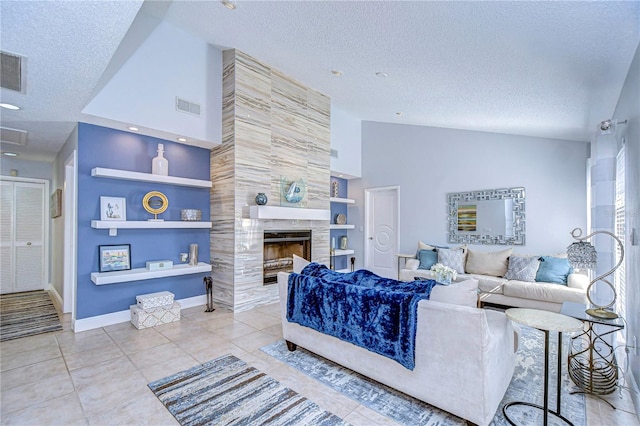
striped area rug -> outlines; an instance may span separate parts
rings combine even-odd
[[[0,295],[0,341],[10,340],[49,332],[62,330],[62,326],[55,308],[48,292],[43,290]]]
[[[233,355],[226,355],[190,369],[148,384],[149,387],[181,425],[344,425],[348,425],[338,417],[320,408],[314,403],[296,393]]]

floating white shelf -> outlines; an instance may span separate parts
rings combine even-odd
[[[101,272],[95,272],[91,273],[91,281],[97,285],[113,284],[125,282],[145,280],[157,278],[185,275],[206,272],[210,272],[212,268],[210,264],[200,262],[197,266],[192,266],[185,264],[174,265],[172,269],[160,270],[151,271],[145,268],[139,268],[123,271]]]
[[[351,224],[342,224],[344,225],[336,224],[330,224],[330,229],[354,229],[355,227],[355,225]]]
[[[330,210],[303,208],[287,207],[273,206],[250,206],[249,214],[251,219],[259,219],[310,220],[330,220]]]
[[[95,177],[99,177],[116,179],[158,183],[192,187],[201,188],[212,188],[212,182],[207,180],[201,180],[188,178],[169,176],[156,175],[152,174],[97,167],[92,169],[91,175]]]
[[[111,221],[91,220],[91,227],[95,229],[109,229],[109,235],[113,236],[117,235],[117,230],[120,229],[204,229],[211,228],[213,222],[183,221]]]
[[[350,255],[355,253],[355,251],[351,249],[341,250],[343,249],[335,249],[334,251],[334,255],[332,256],[339,256]]]
[[[355,203],[355,200],[353,199],[344,198],[334,197],[330,197],[330,202],[341,203],[347,204],[351,204]]]

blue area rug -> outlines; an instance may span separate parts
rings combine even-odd
[[[282,340],[261,348],[262,351],[284,362],[337,391],[397,422],[406,425],[450,426],[465,425],[464,420],[372,380],[299,347],[294,353],[287,350],[286,343]],[[509,426],[502,412],[503,405],[512,401],[527,401],[542,405],[544,376],[544,334],[537,330],[523,326],[518,328],[520,339],[519,349],[516,355],[516,367],[510,384],[491,424],[493,426]],[[562,382],[562,402],[561,413],[577,426],[586,426],[585,398],[583,394],[570,395],[569,392],[575,388],[566,372],[566,360],[568,352],[568,338],[565,334],[562,352],[563,361]],[[542,415],[540,410],[516,407],[509,408],[509,415],[517,424],[526,425],[542,424]],[[557,351],[557,334],[553,333],[550,337],[550,409],[555,410]],[[550,414],[549,425],[565,425]]]
[[[317,405],[232,355],[227,355],[165,378],[149,383],[148,386],[182,426],[219,425],[241,425],[302,426],[312,425],[333,426],[349,426],[343,420],[324,410],[320,409]]]

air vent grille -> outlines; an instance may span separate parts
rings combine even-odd
[[[186,100],[178,97],[176,97],[176,110],[199,116],[201,115],[201,105]]]
[[[3,88],[20,92],[23,92],[23,73],[24,69],[23,62],[24,57],[4,52],[0,52],[0,86]]]
[[[331,149],[330,151],[330,155],[332,158],[336,158],[337,160],[338,156],[338,150],[334,149]]]
[[[27,139],[27,132],[23,130],[15,129],[4,127],[0,127],[0,138],[2,143],[4,143],[23,146],[26,145]]]

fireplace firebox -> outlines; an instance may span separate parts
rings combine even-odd
[[[311,231],[307,230],[285,231],[264,231],[263,268],[263,285],[274,284],[277,282],[277,272],[293,272],[293,264],[292,255],[297,255],[311,262]]]

